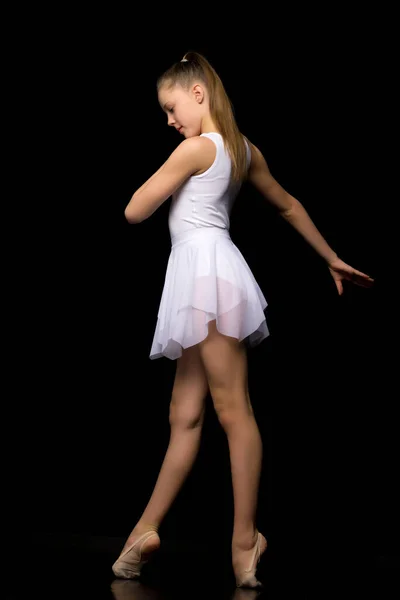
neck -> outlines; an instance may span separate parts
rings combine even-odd
[[[206,115],[202,120],[201,127],[201,133],[206,133],[215,132],[220,133],[219,129],[216,125],[214,121],[212,119],[210,115]]]

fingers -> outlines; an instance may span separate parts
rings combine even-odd
[[[343,263],[343,265],[334,267],[330,266],[331,273],[334,279],[339,295],[343,295],[343,286],[342,281],[347,280],[361,287],[368,288],[372,286],[375,280],[368,275],[362,272],[355,269],[349,265]]]
[[[374,279],[360,272],[355,271],[348,274],[348,277],[346,277],[350,282],[362,287],[366,288],[370,288],[373,284],[374,283]]]
[[[374,279],[362,272],[355,269],[351,268],[350,272],[346,273],[347,277],[345,277],[351,281],[351,282],[356,284],[362,287],[370,287],[374,283]]]
[[[364,273],[354,269],[353,271],[355,275],[363,279],[368,280],[372,282],[374,281],[371,277]]]
[[[368,280],[360,279],[356,279],[352,281],[358,285],[365,288],[369,288],[373,285],[374,281],[375,280]]]
[[[363,287],[369,287],[375,282],[372,278],[365,274],[358,271],[354,271],[351,278],[353,282]]]

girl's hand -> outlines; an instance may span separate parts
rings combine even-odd
[[[327,265],[336,285],[339,295],[343,295],[343,288],[342,281],[347,280],[357,285],[364,287],[371,287],[374,281],[371,277],[353,268],[338,258],[337,258]]]

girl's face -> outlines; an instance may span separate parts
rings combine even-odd
[[[165,111],[168,117],[168,125],[173,126],[186,138],[200,135],[201,131],[202,118],[205,114],[205,97],[203,87],[199,84],[192,84],[187,92],[181,85],[176,85],[170,89],[163,87],[159,90],[158,99],[162,109]]]

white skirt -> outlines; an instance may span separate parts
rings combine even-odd
[[[183,232],[173,237],[155,331],[149,358],[153,360],[164,356],[172,360],[176,359],[182,355],[182,350],[203,341],[208,336],[208,323],[216,319],[216,326],[220,333],[244,341],[249,346],[255,346],[269,335],[264,312],[267,302],[245,259],[232,240],[228,230],[215,227],[203,227]]]

